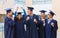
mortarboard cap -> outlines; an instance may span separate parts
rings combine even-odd
[[[50,10],[49,14],[50,13],[53,17],[55,14],[54,12]]]
[[[41,13],[45,13],[47,11],[43,10],[40,10]]]
[[[11,8],[7,8],[6,11],[8,13],[13,10]]]
[[[21,15],[23,13],[21,12],[17,12],[18,14],[16,15]]]
[[[30,9],[32,12],[34,8],[32,7],[27,7],[29,11]]]

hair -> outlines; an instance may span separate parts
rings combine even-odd
[[[13,10],[9,10],[5,12],[7,12],[7,14],[11,12]]]

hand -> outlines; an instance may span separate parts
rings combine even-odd
[[[37,23],[37,20],[35,19],[34,18],[34,22]]]
[[[26,20],[29,20],[30,18],[31,17],[27,17]]]
[[[45,23],[43,25],[45,28]]]
[[[19,8],[20,7],[16,7],[16,12]]]
[[[15,20],[13,19],[15,18],[11,17],[12,20]]]
[[[24,7],[21,7],[21,9],[24,9]]]
[[[54,27],[54,23],[53,22],[51,23],[52,27]]]
[[[43,20],[43,25],[45,28],[45,20]]]

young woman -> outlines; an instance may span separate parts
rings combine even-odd
[[[15,18],[15,36],[13,37],[18,38],[24,38],[24,31],[25,33],[24,25],[23,14],[22,16],[21,12],[18,12],[17,16]]]

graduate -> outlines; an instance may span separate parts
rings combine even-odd
[[[56,14],[54,12],[50,11],[48,15],[47,14],[48,20],[46,22],[46,38],[57,38],[57,28],[58,30],[57,20],[53,19],[53,16]]]
[[[40,10],[41,14],[40,12],[39,21],[39,27],[38,25],[39,29],[38,32],[39,38],[46,38],[45,34],[46,35],[45,29],[45,25],[46,17],[45,12],[47,11],[43,10]]]
[[[18,13],[15,19],[15,38],[24,38],[24,31],[25,33],[24,24],[23,15],[21,13],[23,12],[18,12]]]
[[[18,16],[17,15],[17,12],[19,8],[20,7],[16,7],[16,11],[14,13],[14,17]],[[23,10],[24,16],[23,14],[24,18],[26,15],[26,11],[22,6],[21,9]]]
[[[34,14],[33,13],[33,9],[35,8],[31,7],[26,7],[29,9],[27,11],[28,15],[26,17],[26,28],[27,38],[38,38],[37,25],[38,20],[38,16]]]
[[[14,21],[13,16],[12,18],[13,13],[11,9],[9,8],[7,9],[6,10],[6,15],[4,25],[4,38],[14,38],[14,23],[15,25]]]

